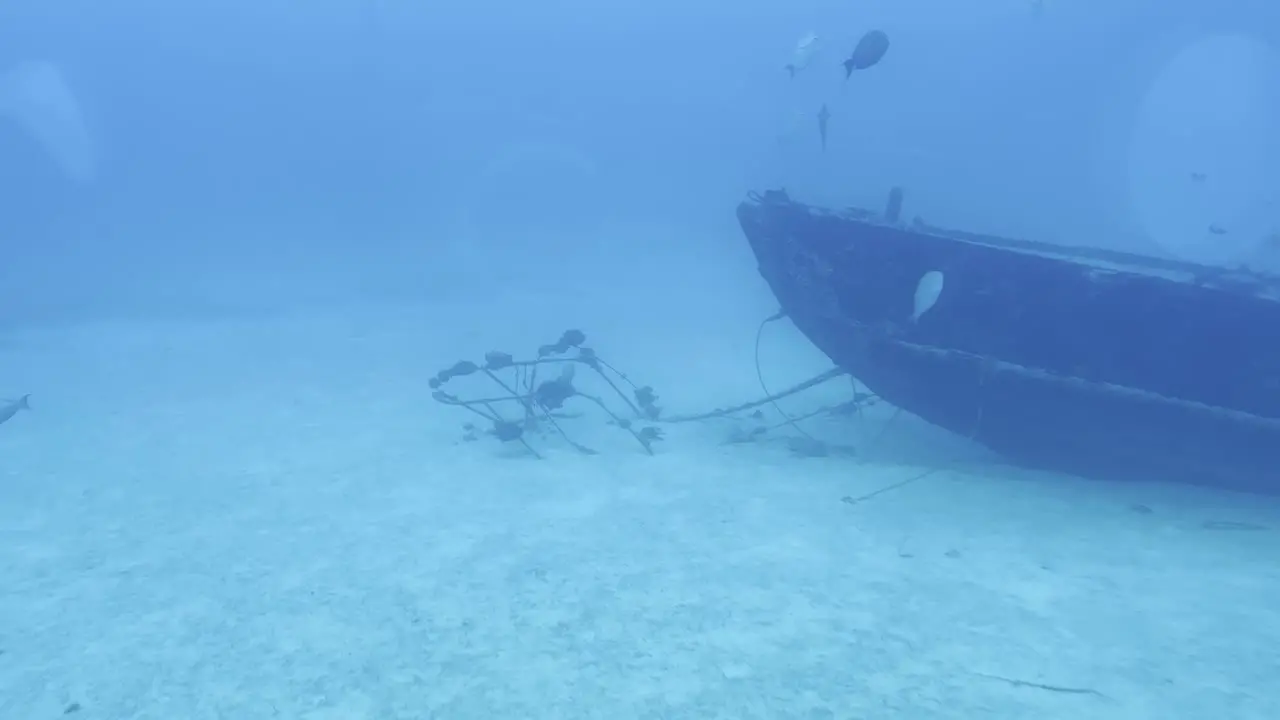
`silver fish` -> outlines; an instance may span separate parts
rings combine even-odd
[[[28,402],[30,395],[27,394],[16,400],[8,401],[3,408],[0,408],[0,424],[5,423],[21,410],[25,409],[30,410],[30,406]]]
[[[812,32],[801,38],[798,43],[791,62],[784,66],[790,76],[793,80],[797,73],[807,67],[818,48],[818,36]]]

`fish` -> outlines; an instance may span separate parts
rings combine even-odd
[[[887,51],[889,44],[889,38],[885,32],[878,30],[868,32],[862,36],[849,58],[843,62],[847,80],[854,70],[865,70],[879,63]]]
[[[810,32],[799,40],[793,53],[792,60],[784,68],[788,73],[793,80],[798,72],[808,66],[819,45],[819,38],[815,33]]]
[[[3,408],[0,408],[0,425],[9,420],[21,410],[25,409],[30,410],[29,399],[30,395],[26,394],[16,400],[7,401]]]
[[[823,104],[817,116],[821,147],[825,151],[827,144],[827,131],[830,114],[827,105]]]
[[[1208,230],[1211,234],[1218,235],[1224,235],[1228,232],[1226,228],[1216,223],[1209,224]]]
[[[918,282],[915,292],[911,322],[916,322],[937,303],[944,286],[944,276],[942,272],[934,270],[925,273]]]
[[[1202,172],[1192,172],[1190,175],[1192,181],[1198,183],[1203,183],[1207,179],[1207,175]]]

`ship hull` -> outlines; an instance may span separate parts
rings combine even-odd
[[[893,222],[877,213],[855,210],[837,212],[801,205],[776,192],[753,196],[738,207],[738,217],[764,277],[789,318],[825,354],[885,400],[945,429],[972,439],[1019,464],[1102,479],[1179,482],[1267,493],[1280,493],[1280,293],[1273,279],[1146,257],[979,236]],[[917,283],[929,272],[941,272],[945,282],[935,305],[913,320]]]

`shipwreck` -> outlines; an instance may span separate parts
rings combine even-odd
[[[1280,277],[1098,249],[1085,249],[951,231],[901,220],[902,193],[894,189],[885,210],[825,209],[794,202],[783,190],[752,195],[738,207],[738,217],[762,275],[791,321],[828,357],[886,401],[950,431],[972,439],[1017,464],[1100,479],[1191,483],[1253,492],[1280,493]]]

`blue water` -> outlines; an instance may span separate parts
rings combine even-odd
[[[783,439],[730,444],[755,422],[782,422],[771,405],[760,419],[671,425],[653,458],[591,406],[571,408],[564,431],[597,454],[584,456],[550,432],[530,442],[543,458],[460,427],[477,417],[431,400],[436,371],[498,349],[525,359],[570,328],[675,414],[732,406],[823,372],[829,363],[785,322],[771,326],[757,349],[756,324],[776,309],[732,212],[748,191],[783,187],[806,203],[880,208],[891,185],[907,188],[907,216],[968,230],[1280,270],[1280,6],[1267,2],[916,1],[691,3],[412,3],[404,0],[175,3],[10,1],[0,6],[0,399],[31,393],[31,405],[0,425],[0,718],[665,718],[1278,718],[1280,505],[1188,487],[1118,486],[1007,468],[965,442],[879,406],[860,417],[819,415]],[[845,79],[839,62],[870,29],[885,30],[893,43],[881,64]],[[847,381],[782,401],[793,416],[848,399]],[[806,33],[818,34],[818,52],[793,80],[783,70]],[[830,110],[827,149],[818,142],[817,111]],[[583,371],[589,391],[614,402],[609,386]],[[841,502],[910,481],[868,503]]]

